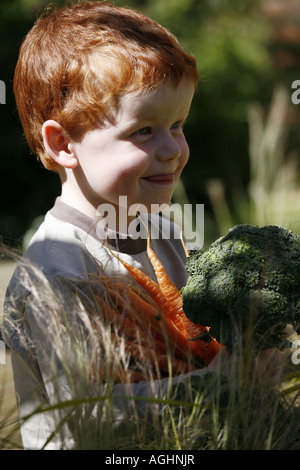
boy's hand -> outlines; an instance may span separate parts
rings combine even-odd
[[[284,364],[284,360],[283,356],[277,348],[270,348],[261,351],[250,363],[248,371],[260,381],[275,385],[279,383],[282,377]],[[242,362],[237,359],[233,361],[233,359],[224,346],[207,367],[210,372],[215,372],[219,371],[221,374],[229,377],[232,376],[233,368],[235,368],[237,377],[239,374],[239,368]]]
[[[231,356],[226,349],[226,347],[222,347],[207,367],[207,369],[211,372],[215,372],[219,371],[223,375],[228,375],[228,371],[230,370],[232,365],[231,362]]]
[[[261,351],[254,359],[251,364],[253,374],[260,380],[265,381],[273,385],[280,383],[282,377],[284,364],[284,359],[282,353],[276,348],[270,348]]]

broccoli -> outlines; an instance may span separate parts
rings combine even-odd
[[[287,229],[272,225],[261,227],[245,224],[231,228],[227,235],[218,239],[206,250],[195,250],[191,252],[186,264],[188,275],[187,285],[182,289],[183,308],[186,315],[192,322],[208,326],[210,335],[226,347],[230,353],[239,344],[243,347],[248,345],[252,354],[256,355],[260,350],[270,347],[283,347],[281,335],[286,325],[291,324],[299,334],[300,312],[300,237]]]

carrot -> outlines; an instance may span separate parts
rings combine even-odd
[[[183,306],[181,294],[167,274],[163,266],[150,246],[150,235],[149,233],[147,245],[147,253],[156,275],[158,284],[137,268],[131,265],[121,258],[118,258],[125,268],[142,288],[146,290],[158,305],[161,314],[165,320],[169,320],[168,326],[173,325],[174,338],[179,339],[182,347],[186,349],[188,353],[192,353],[195,357],[206,365],[208,364],[218,351],[221,346],[215,341],[208,343],[198,339],[194,341],[188,341],[192,338],[194,338],[209,330],[200,324],[196,325],[187,318],[183,310]],[[115,257],[117,256],[110,252]],[[146,312],[142,310],[143,314]]]
[[[126,317],[122,315],[116,310],[105,302],[104,300],[99,298],[98,301],[101,307],[103,313],[107,321],[110,321],[113,326],[116,327],[118,332],[123,334],[125,338],[126,338],[132,341],[137,341],[145,345],[155,347],[158,351],[162,352],[166,352],[166,347],[164,343],[158,340],[156,340],[154,344],[153,341],[146,332],[146,331],[139,327]]]
[[[125,333],[121,336],[126,346],[126,352],[136,358],[143,361],[144,363],[148,361],[154,365],[158,366],[162,373],[167,373],[171,364],[172,372],[174,374],[185,373],[200,366],[190,364],[192,358],[190,354],[190,358],[186,357],[182,354],[180,358],[168,355],[168,349],[165,343],[158,340],[153,341],[146,333],[131,322],[128,318],[123,316],[109,305],[101,298],[99,296],[98,300],[106,319],[113,323],[117,322],[117,327],[119,327],[121,323],[121,328],[116,331],[112,332],[112,336],[116,339],[117,337],[117,344],[121,342],[120,334]],[[123,330],[123,325],[126,328]]]
[[[116,334],[115,337],[116,344],[125,343],[125,349],[128,354],[138,360],[143,364],[152,366],[154,369],[156,368],[163,373],[168,374],[172,369],[172,375],[177,375],[189,372],[192,369],[189,363],[176,358],[171,356],[166,353],[160,353],[152,349],[119,337]]]
[[[169,319],[159,314],[159,312],[151,305],[138,296],[138,294],[128,287],[128,298],[126,299],[122,296],[118,295],[115,290],[110,291],[110,294],[113,298],[113,303],[115,303],[116,307],[123,310],[125,316],[141,326],[149,336],[150,332],[156,341],[158,339],[165,344],[167,342],[168,346],[172,349],[173,354],[182,359],[188,355],[191,357],[195,355],[194,351],[196,347],[195,342],[190,342],[183,336]],[[140,313],[143,315],[138,315]]]
[[[179,314],[175,310],[174,304],[171,303],[169,298],[166,297],[158,284],[137,268],[131,265],[124,260],[118,258],[123,265],[136,281],[147,291],[148,291],[158,305],[167,317],[174,322],[175,325],[182,334],[186,337],[188,336],[180,318]],[[152,256],[152,261],[154,258]],[[157,266],[154,268],[157,269]],[[181,297],[179,293],[180,299]]]
[[[124,368],[120,367],[114,367],[109,370],[109,375],[111,380],[115,383],[137,383],[143,380],[145,380],[145,374],[139,371],[133,370],[129,368],[126,371]],[[99,374],[98,374],[101,380],[107,380],[107,372],[106,368],[102,368],[100,367],[98,371]]]
[[[125,371],[124,369],[119,368],[115,374],[114,372],[114,374],[116,378],[115,383],[119,382],[120,383],[137,383],[141,381],[145,380],[145,374],[142,372],[130,369],[130,368]]]
[[[97,297],[102,312],[106,320],[111,323],[112,327],[116,326],[116,329],[112,329],[111,336],[116,346],[123,341],[126,346],[126,353],[137,359],[142,359],[145,365],[151,359],[150,363],[152,368],[154,365],[154,358],[157,357],[162,371],[166,369],[167,359],[168,358],[166,344],[158,340],[152,340],[145,331],[138,327],[126,317],[122,315],[101,298]],[[106,372],[102,370],[102,378],[107,372],[115,383],[138,382],[145,379],[145,374],[139,371],[128,369],[124,369],[121,367],[114,367],[113,370]],[[178,359],[172,359],[178,370],[180,365],[182,370],[187,370],[187,364]]]
[[[180,331],[184,331],[183,318],[184,320],[182,305],[182,298],[179,291],[167,274],[164,267],[152,249],[150,243],[150,236],[148,236],[147,247],[147,253],[156,275],[158,283],[163,294],[167,301],[167,307],[165,310],[166,315],[173,321]]]
[[[182,299],[179,291],[169,277],[166,272],[164,267],[160,261],[151,247],[150,243],[150,239],[148,236],[147,247],[147,253],[152,265],[156,275],[158,283],[164,296],[166,297],[168,301],[175,309],[179,308],[180,310],[182,307]]]
[[[112,255],[112,256],[116,257],[136,281],[141,286],[148,292],[149,292],[157,304],[162,308],[166,305],[166,299],[161,290],[158,284],[137,268],[131,265],[121,258],[116,256],[112,251],[108,248]]]
[[[165,316],[165,311],[161,312],[164,314],[157,321],[157,317],[155,317],[153,313],[153,309],[150,304],[149,304],[142,299],[133,291],[129,289],[129,298],[133,307],[139,309],[145,315],[146,313],[150,321],[157,331],[163,332],[163,337],[162,339],[166,340],[167,339],[170,345],[175,346],[174,353],[179,354],[181,358],[187,354],[194,354],[196,345],[193,341],[192,345],[189,343],[188,338],[184,335],[182,331],[178,329],[171,319],[166,315]]]
[[[151,293],[146,292],[144,288],[143,288],[139,285],[135,283],[133,284],[134,283],[130,284],[129,283],[128,287],[131,291],[135,292],[140,298],[148,304],[155,308],[160,312],[160,316],[162,315],[161,312],[161,307],[150,294]]]
[[[147,245],[147,253],[152,265],[162,292],[168,301],[169,307],[166,313],[174,322],[179,329],[185,331],[185,335],[191,338],[199,336],[204,333],[209,331],[207,327],[191,322],[186,316],[183,309],[183,301],[180,292],[169,277],[164,267],[151,247],[150,240],[150,236],[148,236]],[[213,337],[210,343],[200,340],[195,340],[194,343],[199,350],[206,363],[210,362],[219,350],[221,346],[220,346]]]

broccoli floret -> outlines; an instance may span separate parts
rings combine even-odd
[[[251,328],[251,346],[253,354],[266,347],[280,347],[282,341],[280,335],[287,324],[292,324],[298,333],[300,321],[300,237],[287,229],[273,225],[262,227],[244,224],[231,228],[227,235],[218,239],[206,250],[195,250],[191,252],[186,264],[188,275],[187,285],[182,289],[183,307],[186,315],[191,321],[210,327],[210,334],[232,352],[236,344],[245,345]]]

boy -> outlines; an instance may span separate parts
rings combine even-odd
[[[44,401],[54,404],[51,362],[49,358],[54,354],[56,363],[60,363],[58,339],[49,336],[48,311],[53,308],[53,299],[49,300],[50,308],[47,312],[42,294],[46,282],[61,299],[74,313],[75,293],[88,311],[96,310],[93,302],[95,290],[88,281],[93,273],[103,271],[107,275],[128,274],[111,251],[140,269],[154,280],[155,276],[146,253],[146,238],[119,234],[136,220],[134,215],[128,215],[119,203],[126,198],[127,207],[137,206],[147,213],[151,213],[152,205],[169,204],[176,183],[188,159],[189,153],[182,127],[188,115],[198,78],[195,60],[183,51],[172,34],[155,22],[132,10],[116,7],[107,2],[84,2],[46,12],[38,20],[23,42],[15,72],[14,89],[19,114],[28,143],[45,167],[58,173],[62,184],[61,194],[31,242],[8,288],[3,335],[11,349],[16,391],[18,397],[21,417],[26,416]],[[185,284],[186,274],[184,266],[185,255],[178,233],[170,237],[153,239],[152,245],[174,283],[180,288]],[[21,429],[24,448],[36,449],[43,446],[55,428],[50,416],[38,415],[23,424]],[[115,209],[117,235],[106,238],[99,223],[99,210],[105,203]],[[153,215],[150,222],[159,228],[159,215]],[[80,321],[75,314],[67,320],[73,325]],[[49,444],[48,448],[60,448],[64,443]],[[35,268],[41,271],[36,277],[32,274]],[[67,384],[62,384],[61,389],[67,390]]]
[[[105,367],[105,353],[108,361],[113,361],[114,350],[93,349],[92,340],[95,329],[90,320],[97,308],[96,298],[102,295],[100,283],[92,282],[94,273],[104,273],[109,276],[129,275],[116,257],[122,258],[155,280],[155,275],[146,253],[146,237],[128,236],[129,228],[138,219],[121,205],[125,199],[128,207],[142,208],[142,219],[150,221],[151,229],[159,227],[159,215],[151,214],[153,205],[169,204],[176,183],[188,159],[189,153],[182,126],[188,115],[198,78],[195,60],[183,51],[172,34],[155,22],[132,10],[116,7],[107,2],[83,2],[72,6],[47,11],[37,21],[23,42],[15,72],[14,89],[19,114],[29,146],[47,169],[57,172],[62,184],[61,196],[57,200],[29,245],[9,285],[5,305],[5,317],[2,334],[11,349],[15,384],[21,418],[27,416],[43,403],[54,404],[59,400],[73,399],[74,395],[71,385],[79,387],[80,367],[69,369],[69,365],[85,354],[83,370],[89,366],[89,372]],[[56,427],[56,417],[48,413],[39,413],[24,421],[20,429],[25,449],[39,449],[47,443],[46,449],[73,448],[74,434],[69,426],[62,436],[51,439]],[[174,225],[170,237],[161,236],[152,240],[152,246],[176,286],[180,289],[186,283],[185,254],[176,229]],[[168,378],[150,384],[143,382],[133,384],[129,393],[122,383],[113,386],[113,396],[131,393],[147,397],[153,384],[157,394],[168,385]],[[103,208],[114,208],[116,226],[102,230]],[[115,400],[115,420],[121,419],[125,411]],[[80,396],[91,393],[81,389]]]

